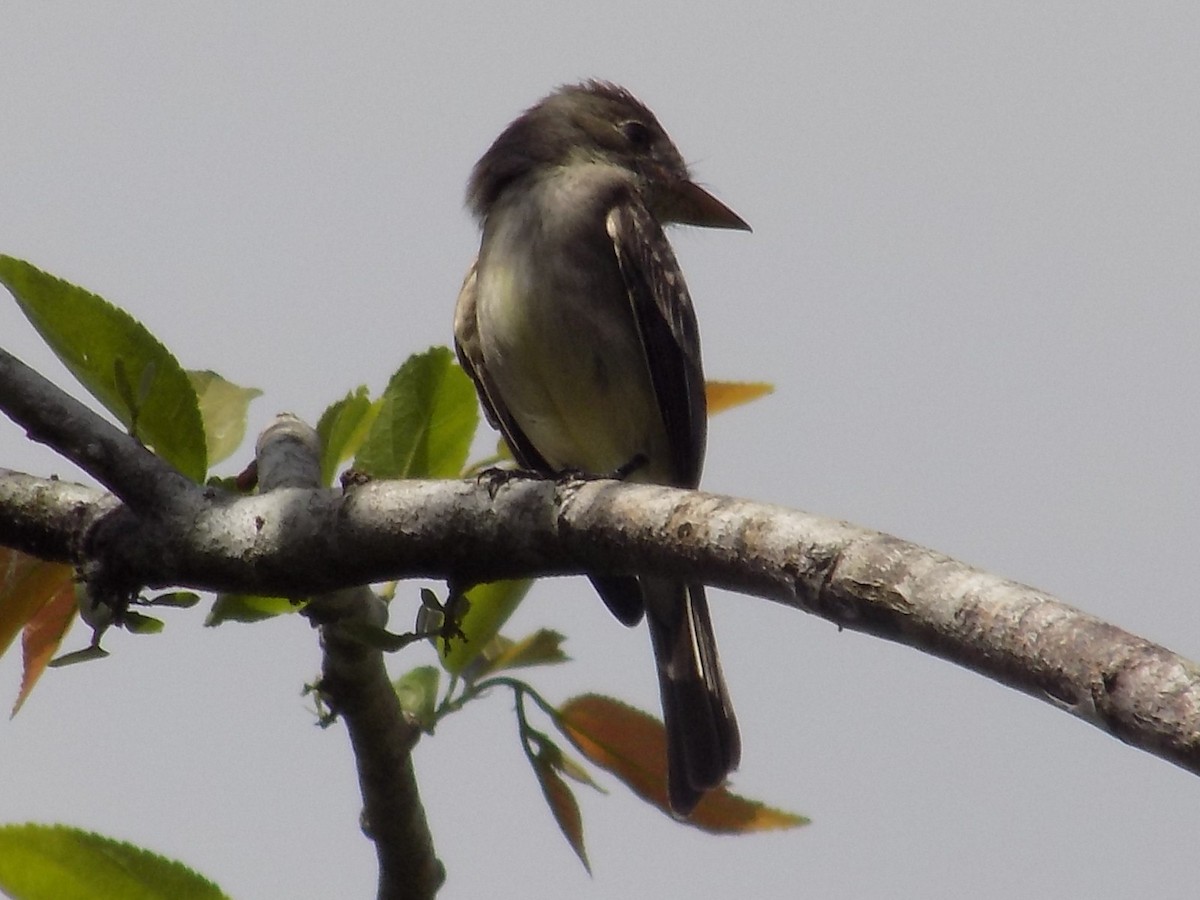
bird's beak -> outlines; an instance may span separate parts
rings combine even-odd
[[[752,231],[751,227],[739,216],[724,204],[694,182],[685,179],[677,182],[671,186],[669,201],[670,205],[669,220],[677,223],[707,227],[734,229]]]

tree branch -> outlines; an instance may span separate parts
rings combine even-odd
[[[421,733],[418,725],[403,715],[380,651],[365,646],[347,633],[346,626],[366,622],[382,628],[387,622],[387,607],[367,586],[357,586],[313,597],[303,612],[321,630],[323,654],[319,690],[327,706],[344,721],[351,740],[364,804],[363,828],[375,845],[379,867],[377,896],[382,900],[425,900],[434,896],[444,880],[444,868],[437,858],[419,792],[411,755]],[[267,493],[285,487],[315,487],[321,484],[320,441],[315,431],[293,416],[279,416],[257,441],[256,458],[260,491]]]
[[[698,578],[710,584],[775,600],[849,628],[917,647],[1063,708],[1125,741],[1200,774],[1200,668],[1166,649],[1080,612],[1040,591],[991,575],[897,538],[784,508],[680,489],[609,482],[511,481],[490,498],[488,488],[471,482],[376,482],[338,492],[290,488],[240,500],[216,494],[190,523],[143,523],[122,507],[101,519],[90,542],[68,528],[86,488],[61,491],[54,484],[11,472],[0,476],[0,542],[53,558],[83,563],[72,548],[83,546],[140,584],[298,596],[376,581],[424,576],[468,581],[592,572],[652,572]],[[107,502],[97,490],[92,502]]]
[[[30,439],[50,446],[61,455],[75,463],[135,510],[152,512],[166,506],[197,500],[200,488],[147,449],[133,437],[117,429],[93,411],[71,397],[6,351],[0,348],[0,409],[25,430]]]

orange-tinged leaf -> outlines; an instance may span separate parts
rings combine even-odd
[[[652,716],[611,698],[590,694],[573,698],[560,707],[556,724],[581,753],[594,763],[617,776],[642,798],[670,814],[667,796],[666,739],[662,724]],[[805,817],[773,809],[720,788],[707,793],[684,823],[714,833],[738,833],[794,827],[808,823]]]
[[[590,694],[573,698],[559,708],[556,724],[581,753],[594,763],[618,776],[640,796],[666,809],[666,749],[665,732],[660,722],[643,712],[611,698]]]
[[[24,629],[23,647],[24,665],[21,689],[10,715],[15,715],[35,685],[77,612],[72,568],[68,565],[48,562],[9,548],[0,548],[0,656],[8,649],[17,634]]]
[[[768,806],[760,802],[737,795],[723,787],[709,792],[702,798],[686,821],[690,825],[712,833],[739,834],[771,830],[779,830],[798,827],[809,824],[810,820],[806,817]]]
[[[531,759],[534,771],[548,805],[562,833],[589,873],[591,872],[585,849],[581,814],[573,792],[568,785],[559,775],[550,759],[540,754]]]
[[[10,715],[15,716],[18,712],[59,647],[63,638],[74,622],[78,609],[74,590],[69,571],[66,588],[56,592],[29,621],[25,628],[22,641],[24,667],[20,691]]]
[[[73,572],[70,566],[44,561],[9,548],[0,547],[0,656],[6,651],[16,636],[43,606],[59,592],[65,590],[73,596]]]
[[[744,382],[706,381],[706,395],[709,415],[711,416],[732,408],[749,403],[774,391],[774,385],[763,382]]]

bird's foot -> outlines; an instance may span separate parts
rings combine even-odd
[[[549,476],[531,469],[492,466],[482,470],[476,474],[476,482],[480,485],[486,484],[490,499],[494,499],[499,489],[513,480],[526,479],[544,480]]]
[[[611,477],[615,479],[624,481],[630,476],[647,465],[649,461],[647,455],[639,452],[635,456],[619,467],[612,473]]]
[[[643,453],[638,453],[632,458],[611,472],[595,473],[572,468],[561,470],[554,476],[559,483],[564,483],[574,481],[625,480],[648,463],[648,457]]]

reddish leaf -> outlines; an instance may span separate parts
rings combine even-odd
[[[708,792],[702,799],[685,822],[710,833],[743,834],[762,831],[788,829],[810,824],[807,817],[768,806],[761,802],[737,795],[724,788]]]
[[[22,639],[24,669],[20,691],[10,715],[15,716],[25,701],[60,645],[63,638],[74,622],[78,608],[68,568],[68,583],[48,600],[26,625]]]
[[[607,697],[591,694],[573,698],[560,708],[557,725],[578,750],[594,763],[618,776],[640,796],[664,808],[666,804],[666,752],[665,733],[660,722],[639,710]]]
[[[575,797],[569,786],[559,775],[552,760],[540,752],[531,759],[534,771],[548,805],[561,831],[587,871],[591,872],[585,849],[581,814]]]
[[[66,565],[47,562],[12,549],[0,547],[0,656],[4,653],[27,622],[59,591],[72,585],[72,568]]]
[[[14,716],[36,682],[73,619],[76,608],[72,567],[66,565],[47,562],[8,548],[0,548],[0,654],[7,650],[18,632],[25,630],[23,642],[25,664],[21,690],[12,712]]]
[[[667,798],[666,737],[661,722],[645,713],[611,698],[590,694],[572,698],[560,708],[556,724],[581,753],[597,765],[617,776],[642,798],[670,814]],[[721,788],[708,792],[684,823],[714,833],[743,833],[800,826],[809,822],[804,817],[770,808]]]

